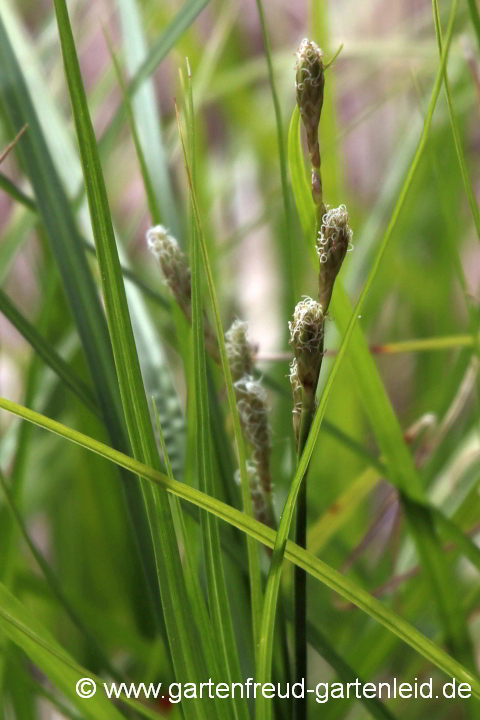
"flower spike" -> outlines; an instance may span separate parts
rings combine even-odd
[[[296,361],[296,373],[303,390],[312,396],[315,392],[323,356],[324,322],[324,314],[321,304],[307,297],[298,303],[295,309],[293,321],[289,322],[291,337],[290,342],[293,348]]]
[[[325,312],[328,308],[333,290],[335,280],[340,270],[346,254],[351,246],[352,232],[348,224],[348,214],[346,206],[342,204],[337,208],[331,209],[324,214],[322,224],[316,240],[316,247],[320,262],[319,277],[319,300]]]

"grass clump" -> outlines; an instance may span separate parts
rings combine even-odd
[[[431,677],[435,698],[332,697],[320,707],[325,719],[452,716],[475,720],[480,689],[476,666],[478,586],[478,311],[471,274],[478,257],[471,119],[476,107],[476,81],[456,39],[461,32],[476,40],[476,12],[453,0],[444,31],[442,6],[433,0],[433,19],[421,13],[396,26],[395,43],[350,40],[334,67],[326,11],[313,3],[309,37],[301,42],[278,8],[277,25],[259,0],[248,43],[244,15],[212,5],[199,25],[191,26],[207,1],[191,0],[177,11],[122,0],[119,19],[98,36],[88,3],[78,16],[61,0],[41,18],[28,0],[19,12],[6,3],[0,17],[1,186],[6,214],[0,251],[0,309],[10,325],[1,325],[0,454],[0,718],[88,717],[94,720],[165,716],[190,720],[306,720],[319,714],[318,692],[294,697],[292,684],[312,690],[329,682],[392,685]],[[162,698],[106,698],[100,686],[110,681],[163,685]],[[471,686],[472,697],[444,698],[442,683],[452,679]],[[199,694],[209,681],[237,685],[237,694]],[[82,677],[98,682],[95,697],[83,700],[75,689]],[[410,60],[416,93],[404,93],[411,80],[407,63],[394,64],[393,51]],[[353,38],[366,11],[348,6]],[[89,66],[84,50],[99,40],[98,68]],[[66,83],[49,87],[43,78],[47,68]],[[287,143],[282,110],[294,108]],[[171,77],[189,56],[178,88]],[[161,88],[151,77],[165,59]],[[253,681],[275,689],[253,696]]]

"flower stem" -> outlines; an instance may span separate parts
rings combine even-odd
[[[295,566],[294,575],[294,620],[295,642],[295,682],[307,681],[307,596],[306,587],[307,579],[305,571]],[[298,460],[300,459],[308,437],[315,413],[315,392],[303,390],[300,431],[298,449]],[[295,541],[301,548],[306,548],[307,530],[307,468],[297,499]],[[307,697],[305,692],[304,697],[295,701],[295,720],[307,720]]]

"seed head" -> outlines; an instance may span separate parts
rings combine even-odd
[[[307,297],[298,303],[294,311],[293,321],[289,322],[291,337],[290,342],[293,348],[296,361],[296,369],[295,383],[297,378],[302,387],[311,393],[315,392],[323,356],[324,320],[324,314],[321,304]]]
[[[346,206],[342,204],[337,208],[328,210],[324,215],[322,225],[317,237],[316,246],[320,262],[319,279],[319,300],[326,312],[330,301],[334,283],[348,250],[353,247],[351,244],[352,232],[348,225],[348,214]]]
[[[268,420],[268,415],[267,396],[263,387],[251,376],[248,375],[243,377],[234,384],[236,395],[238,400],[237,405],[241,421],[248,441],[252,447],[254,452],[254,457],[261,458],[270,447],[270,432]]]
[[[296,97],[300,112],[306,131],[308,147],[314,168],[320,168],[320,158],[318,140],[318,127],[323,104],[324,88],[324,75],[323,52],[316,43],[305,38],[301,43],[296,53]]]
[[[252,502],[253,514],[255,518],[261,522],[265,522],[267,514],[267,504],[264,491],[259,478],[256,465],[254,462],[247,462],[247,471],[250,494]],[[241,481],[239,469],[235,473],[235,480],[239,485]]]
[[[253,360],[254,348],[249,340],[248,333],[248,323],[236,319],[225,335],[227,354],[234,382],[238,381],[243,375],[252,376],[254,362]]]
[[[166,283],[179,304],[187,315],[191,317],[191,274],[186,257],[179,247],[176,239],[169,234],[167,229],[163,225],[158,225],[149,229],[146,235],[148,246],[151,251],[157,258],[160,264]]]

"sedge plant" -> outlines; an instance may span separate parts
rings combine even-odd
[[[265,57],[250,56],[243,18],[234,6],[210,7],[198,36],[188,30],[209,0],[190,0],[176,9],[123,0],[117,4],[122,37],[109,25],[106,74],[93,83],[81,32],[98,12],[73,13],[65,0],[54,0],[51,29],[45,35],[33,0],[25,0],[20,14],[14,3],[0,2],[1,187],[9,210],[0,247],[1,372],[0,461],[0,718],[19,720],[60,717],[111,720],[137,717],[194,720],[324,720],[453,717],[477,720],[480,686],[474,660],[478,641],[478,412],[474,399],[478,376],[478,315],[461,260],[479,225],[466,132],[476,93],[472,57],[463,69],[457,43],[455,72],[446,73],[459,0],[452,0],[448,24],[443,29],[443,6],[434,0],[434,21],[419,13],[418,66],[414,68],[420,117],[410,112],[407,132],[378,198],[367,202],[332,173],[350,134],[379,109],[373,104],[337,137],[332,100],[334,77],[317,42],[305,38],[296,51],[293,82],[291,57],[272,50],[262,1],[257,0]],[[439,698],[325,697],[334,686],[385,684],[430,677]],[[177,92],[177,120],[152,76],[180,40],[179,49],[191,57]],[[386,57],[384,44],[346,49],[345,71],[364,83],[375,83],[363,67]],[[312,3],[312,36],[330,47],[324,5]],[[273,324],[284,333],[285,346],[266,353],[261,329]],[[442,698],[441,684],[454,681],[471,687],[471,697]],[[479,31],[472,2],[456,18],[464,33]],[[295,107],[286,143],[280,87]],[[325,337],[335,322],[338,340],[327,369]],[[120,103],[103,124],[103,103],[120,89]],[[123,192],[136,176],[135,202],[123,213]],[[128,697],[127,687],[142,683],[158,695]],[[245,305],[245,287],[257,289],[254,318]],[[352,244],[352,226],[358,247],[350,267],[343,265]],[[110,701],[101,686],[115,681],[120,688]],[[433,115],[444,82],[447,103]],[[85,680],[96,683],[96,693],[84,698]],[[394,50],[411,56],[407,39]],[[55,83],[44,82],[45,58]],[[389,83],[388,102],[402,91]],[[65,102],[57,103],[63,72]],[[312,691],[293,695],[294,683]],[[8,321],[18,335],[2,332]]]

